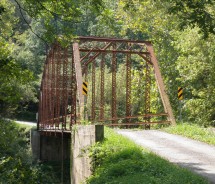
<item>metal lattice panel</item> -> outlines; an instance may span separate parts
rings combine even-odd
[[[55,131],[60,130],[67,130],[71,128],[71,126],[84,120],[88,115],[84,115],[87,98],[82,95],[82,90],[83,76],[85,76],[85,81],[88,81],[92,87],[91,96],[91,119],[94,122],[110,122],[109,125],[118,125],[118,120],[121,121],[120,125],[147,125],[149,129],[151,123],[170,123],[175,124],[175,120],[172,111],[167,94],[166,94],[164,85],[159,68],[157,60],[154,54],[153,48],[150,42],[110,38],[83,37],[79,37],[77,42],[75,42],[67,48],[63,48],[58,44],[54,44],[48,53],[44,67],[39,100],[39,120],[38,129],[45,130],[55,129]],[[145,61],[145,86],[144,97],[145,101],[144,114],[136,116],[132,113],[131,99],[132,89],[132,78],[131,71],[133,66],[132,64],[131,55],[137,55],[141,61]],[[117,69],[118,57],[120,62],[120,58],[126,58],[125,97],[126,111],[124,117],[117,117],[117,105],[119,106],[117,91],[118,90],[117,85]],[[150,111],[151,107],[150,92],[151,86],[152,68],[154,71],[155,79],[157,84],[164,108],[165,112],[163,113],[152,114]],[[109,97],[111,100],[111,108],[110,117],[106,117],[108,113],[105,116],[105,104],[107,99],[105,99],[105,68],[108,64],[111,69],[111,94]],[[150,119],[155,116],[167,116],[167,121],[154,122]],[[96,116],[96,96],[100,95],[100,99],[99,116]],[[100,84],[96,86],[96,71],[100,70]],[[144,118],[145,122],[138,122],[140,117]],[[93,70],[87,71],[90,64],[92,69]],[[87,78],[89,71],[91,79]],[[124,118],[127,123],[121,123]],[[136,119],[136,123],[132,120]],[[97,94],[98,88],[100,90]],[[109,58],[108,63],[106,60]]]

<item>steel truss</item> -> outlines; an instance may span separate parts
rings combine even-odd
[[[84,115],[86,99],[82,93],[82,82],[90,79],[86,76],[91,72],[91,81],[90,81],[92,89],[91,110],[91,115],[90,120],[93,122],[111,122],[107,124],[111,126],[120,125],[145,125],[146,128],[150,128],[150,124],[157,123],[170,123],[175,124],[175,121],[167,94],[166,95],[164,84],[161,75],[157,60],[154,53],[153,48],[151,43],[147,41],[139,41],[110,38],[84,37],[79,37],[72,45],[66,48],[62,48],[59,44],[54,44],[48,53],[44,69],[41,85],[40,93],[39,114],[38,129],[45,130],[55,129],[56,131],[61,130],[69,130],[72,125],[79,123],[83,120],[87,119],[87,115]],[[145,113],[141,115],[132,115],[131,104],[132,59],[131,55],[139,55],[145,63],[145,98]],[[117,71],[117,62],[118,54],[124,55],[126,59],[126,102],[125,117],[117,117],[117,81],[116,77]],[[112,77],[111,81],[112,85],[111,108],[111,117],[105,117],[105,76],[106,56],[111,56],[111,64]],[[150,93],[152,72],[153,70],[164,108],[165,113],[151,114],[150,109]],[[96,90],[99,85],[100,90],[99,115],[96,116]],[[157,122],[151,121],[151,118],[156,116],[166,116],[168,120]],[[96,68],[100,68],[100,79],[96,80]],[[125,123],[118,124],[118,120],[122,119],[125,119]],[[143,122],[138,122],[141,116],[145,121]],[[138,123],[133,123],[131,120],[136,118]],[[91,64],[91,71],[87,70]],[[100,80],[100,84],[96,86],[96,83]]]

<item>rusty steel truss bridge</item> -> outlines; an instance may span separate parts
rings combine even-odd
[[[175,119],[172,110],[159,67],[158,62],[155,56],[151,42],[147,41],[141,41],[121,39],[96,37],[84,37],[80,36],[66,48],[61,47],[59,43],[53,44],[47,55],[43,73],[40,91],[39,107],[38,130],[43,131],[70,131],[73,125],[85,123],[90,121],[93,124],[102,124],[110,126],[123,126],[128,127],[133,126],[144,126],[149,129],[151,124],[167,123],[175,125]],[[140,82],[144,83],[144,112],[141,114],[133,114],[132,109],[133,104],[132,99],[132,81],[133,55],[137,56],[138,60],[144,63],[144,80]],[[118,116],[118,107],[119,103],[118,98],[117,87],[120,81],[117,81],[117,73],[119,60],[124,65],[126,73],[125,76],[125,112],[123,116]],[[151,113],[151,100],[150,96],[152,76],[155,81],[158,89],[163,106],[164,112],[155,113]],[[112,87],[109,90],[110,95],[108,96],[110,103],[111,101],[109,110],[105,110],[105,105],[107,98],[105,85],[107,85],[105,71],[109,67],[109,74],[108,84]],[[162,117],[162,121],[154,121],[153,117]],[[87,84],[91,87],[86,89]]]

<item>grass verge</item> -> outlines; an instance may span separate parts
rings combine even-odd
[[[29,132],[31,129],[36,129],[36,124],[34,125],[22,124],[18,123],[15,121],[12,122],[15,123],[18,128],[23,128],[27,131]]]
[[[180,123],[175,126],[171,126],[163,129],[165,131],[169,133],[181,135],[186,137],[190,138],[207,143],[213,145],[215,145],[215,134],[212,130],[212,129],[200,127],[200,126],[196,124]]]
[[[149,183],[158,184],[164,183],[167,184],[189,184],[204,184],[208,183],[205,179],[187,170],[176,165],[174,165],[152,153],[146,150],[144,150],[131,141],[124,137],[115,133],[113,130],[106,128],[105,131],[105,140],[101,143],[96,143],[90,150],[90,156],[92,159],[92,165],[93,175],[87,179],[87,184],[133,184],[131,183],[140,184],[151,184]]]

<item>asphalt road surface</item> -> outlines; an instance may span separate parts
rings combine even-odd
[[[164,132],[156,130],[137,130],[139,131],[131,130],[124,130],[120,129],[116,131],[122,135],[127,137],[132,140],[136,143],[148,149],[173,163],[179,164],[181,166],[189,169],[207,178],[211,183],[215,184],[215,146],[211,146],[207,144],[197,141],[180,136],[171,134]]]

